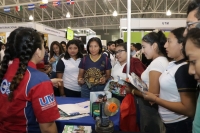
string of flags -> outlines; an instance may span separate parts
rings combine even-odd
[[[61,5],[61,1],[60,0],[56,0],[52,2],[52,6],[56,7],[57,6]],[[49,4],[40,2],[39,7],[42,8],[46,8],[49,6],[47,5]],[[35,8],[35,4],[28,4],[28,8],[27,6],[28,10],[34,10]],[[71,5],[75,4],[75,0],[66,0],[67,5]],[[23,7],[21,6],[15,6],[15,10],[18,12],[23,10]],[[3,11],[4,9],[4,12],[10,12],[11,10],[11,8],[9,7],[4,7]]]

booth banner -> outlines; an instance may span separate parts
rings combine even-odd
[[[34,28],[34,25],[29,24],[25,24],[21,23],[22,24],[8,24],[0,25],[0,30],[3,32],[10,32],[17,28],[21,27],[25,27]]]
[[[6,33],[2,32],[0,32],[0,42],[4,43],[5,45],[6,41]]]
[[[131,19],[131,29],[171,29],[179,27],[185,27],[186,25],[186,19]],[[123,18],[121,19],[120,20],[120,28],[123,29],[127,29],[127,19]]]
[[[60,30],[53,29],[49,27],[43,26],[43,32],[53,35],[63,37],[65,37],[65,32],[63,31],[58,31]]]

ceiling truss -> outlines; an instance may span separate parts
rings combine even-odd
[[[96,29],[119,29],[120,18],[126,18],[127,14],[127,0],[75,0],[75,5],[67,5],[65,0],[61,0],[61,5],[56,7],[52,6],[52,1],[54,0],[49,0],[48,7],[45,9],[39,8],[39,4],[41,0],[0,0],[0,23],[12,23],[25,22],[29,22],[29,15],[33,15],[34,19],[34,22],[38,22],[59,29],[68,28],[66,27],[83,28],[81,27]],[[132,18],[169,18],[165,14],[168,9],[172,10],[172,14],[171,18],[181,18],[186,17],[187,6],[190,0],[131,0],[132,7],[131,12]],[[27,4],[35,4],[35,9],[31,11],[27,9]],[[18,5],[23,5],[23,10],[19,12],[16,11],[14,7]],[[11,9],[10,13],[5,13],[3,10],[4,7],[10,7]],[[118,17],[113,17],[112,14],[115,9],[118,13]],[[71,16],[70,18],[66,18],[66,13],[69,12]]]

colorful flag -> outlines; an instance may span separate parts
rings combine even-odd
[[[16,11],[21,11],[22,10],[22,6],[16,6],[15,9],[16,7]]]
[[[42,3],[41,1],[40,6],[40,8],[47,8],[47,3]]]
[[[57,6],[61,4],[61,1],[53,1],[53,6]]]
[[[4,12],[10,12],[10,7],[4,7]]]
[[[34,10],[35,6],[34,4],[29,4],[28,6],[28,10]]]
[[[74,0],[67,0],[67,4],[70,5],[75,3]]]

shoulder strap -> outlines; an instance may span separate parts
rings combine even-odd
[[[107,53],[107,57],[110,58],[110,52],[106,50],[105,51],[103,51]]]
[[[86,56],[83,57],[83,62],[84,68],[85,70],[85,64]]]

